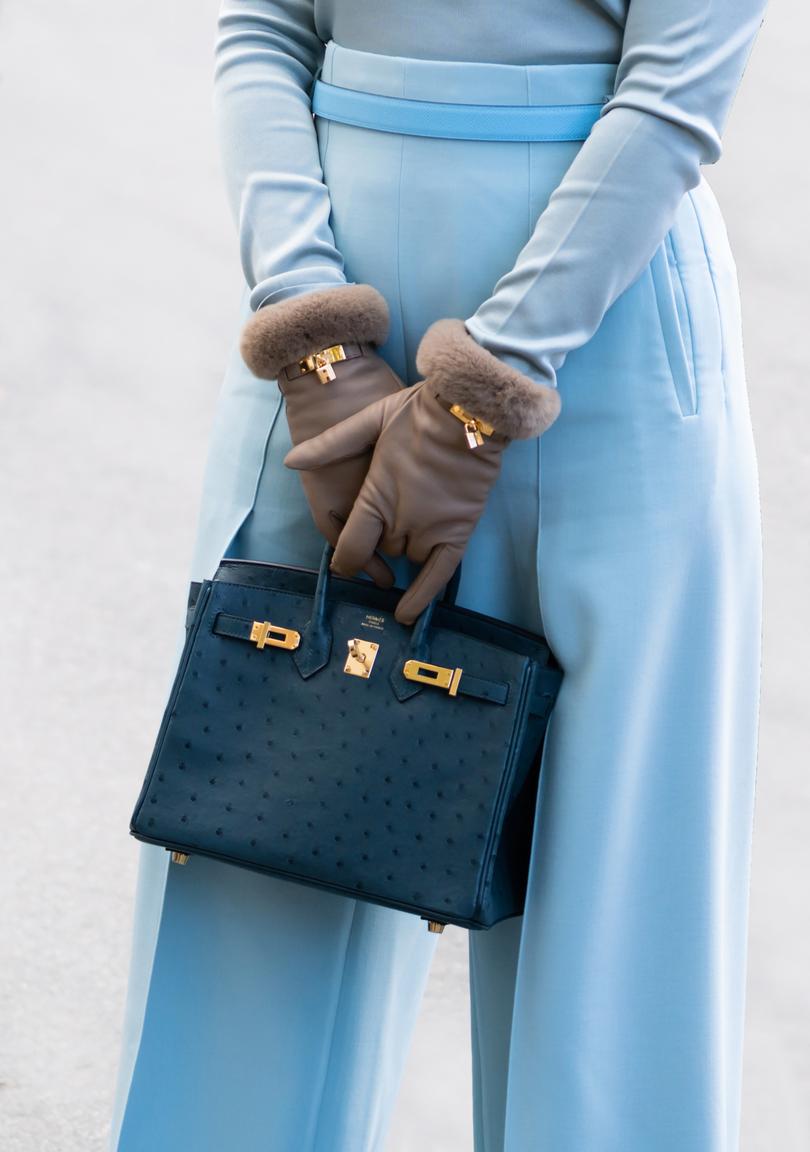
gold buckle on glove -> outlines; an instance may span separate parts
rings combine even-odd
[[[345,350],[342,344],[336,344],[301,359],[297,362],[302,374],[315,370],[320,383],[326,383],[337,378],[332,366],[333,362],[345,360],[346,356]]]
[[[458,404],[453,404],[449,409],[450,413],[464,423],[464,429],[468,445],[472,450],[484,443],[483,436],[491,437],[495,428],[490,424],[470,414]]]
[[[469,448],[474,449],[484,444],[484,436],[489,437],[495,435],[498,440],[502,439],[501,435],[496,433],[493,425],[470,413],[459,404],[449,402],[439,392],[434,392],[435,397],[440,404],[463,424],[465,434]]]

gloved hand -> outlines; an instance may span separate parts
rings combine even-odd
[[[365,567],[376,546],[393,557],[404,554],[423,567],[396,606],[396,619],[410,625],[453,575],[499,473],[502,453],[512,439],[539,436],[556,418],[561,407],[558,390],[535,382],[488,351],[470,335],[461,319],[447,318],[434,322],[425,332],[416,353],[416,366],[425,379],[374,403],[328,430],[294,447],[285,458],[286,466],[311,472],[349,460],[375,446],[370,468],[335,548],[331,568],[347,576]]]
[[[403,390],[406,385],[374,349],[388,338],[389,312],[385,297],[369,284],[352,284],[309,292],[260,309],[245,323],[240,340],[240,353],[253,374],[261,378],[276,381],[285,398],[287,421],[293,446],[316,435],[378,400]],[[316,526],[334,546],[365,478],[371,458],[370,449],[317,471],[301,473],[303,487]],[[360,565],[379,586],[390,587],[395,579],[390,568],[372,549]]]

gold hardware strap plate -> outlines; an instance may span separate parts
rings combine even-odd
[[[460,679],[463,671],[460,667],[452,668],[441,666],[409,658],[403,665],[403,675],[410,680],[446,689],[451,696],[456,696]]]
[[[268,621],[253,621],[249,638],[261,649],[268,645],[292,650],[298,647],[301,638],[299,631],[275,625]]]

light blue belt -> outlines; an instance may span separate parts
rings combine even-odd
[[[324,118],[356,126],[395,133],[461,139],[529,141],[573,141],[586,139],[604,104],[524,105],[501,105],[435,102],[388,96],[333,85],[317,78],[312,89],[312,113]]]

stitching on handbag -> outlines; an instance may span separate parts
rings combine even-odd
[[[312,598],[309,592],[296,593],[270,585],[252,584],[244,584],[240,581],[221,577],[217,579],[211,577],[206,579],[217,585],[228,585],[252,590],[280,592],[289,595],[300,595]],[[505,620],[498,620],[498,626],[513,635],[517,635],[537,642],[538,636],[546,646],[552,659],[557,660],[544,635],[511,623]],[[491,618],[482,613],[459,604],[445,605],[439,603],[436,608],[440,611],[448,611],[463,613],[466,617],[490,622]],[[243,563],[264,566],[269,562],[232,557],[222,557],[219,564],[236,565]],[[307,575],[318,575],[313,569],[301,569],[295,571]],[[375,587],[366,581],[357,582],[363,586]],[[515,653],[519,655],[527,655],[523,653]]]
[[[509,749],[501,776],[483,852],[484,856],[490,855],[489,867],[486,873],[482,870],[476,889],[473,902],[473,909],[478,910],[481,906],[486,887],[490,884],[495,865],[495,854],[491,852],[495,832],[514,776],[520,736],[524,734],[525,729],[526,707],[528,696],[528,687],[532,680],[532,659],[527,657],[524,666],[519,695],[514,714]]]
[[[200,610],[194,616],[191,628],[187,632],[183,650],[161,724],[139,796],[136,802],[131,820],[131,828],[139,817],[153,778],[168,731],[172,719],[173,707],[185,679],[194,646],[194,639],[200,630],[205,608],[210,597],[213,585],[209,582],[207,587],[201,588],[196,605]]]
[[[240,859],[224,852],[208,850],[186,842],[181,843],[158,838],[138,831],[137,839],[172,850],[226,862],[265,874],[291,879],[317,889],[336,892],[370,904],[377,904],[376,900],[370,898],[354,888],[327,881],[316,880],[310,875],[300,874],[285,868],[266,865],[248,866]],[[457,916],[451,923],[474,929],[480,928],[480,922],[473,916]],[[390,900],[385,906],[413,913],[414,905],[405,901]],[[425,913],[434,913],[436,920],[447,915],[445,911],[433,905],[420,905]]]

